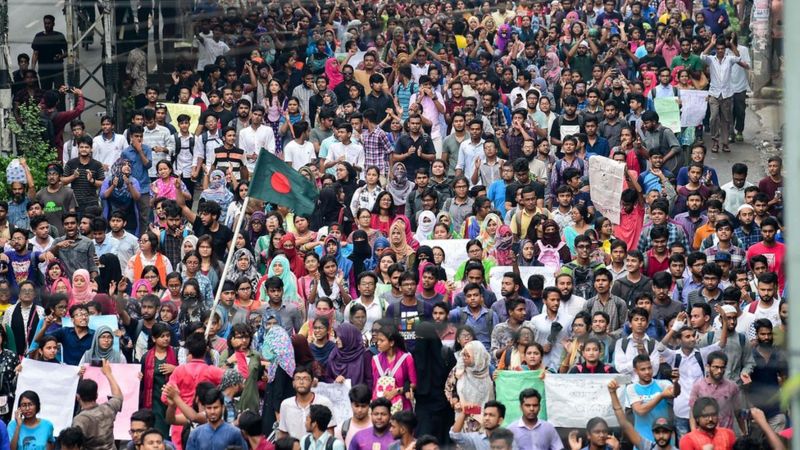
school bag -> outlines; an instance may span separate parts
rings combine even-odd
[[[373,361],[377,369],[379,376],[375,383],[376,397],[384,397],[385,392],[397,389],[396,381],[394,377],[397,371],[401,369],[403,363],[409,354],[404,352],[394,363],[393,367],[388,371],[382,367],[378,355],[373,355]],[[390,412],[393,414],[402,411],[403,407],[403,395],[401,393],[390,399],[392,405]]]
[[[553,247],[549,245],[545,245],[540,241],[536,241],[540,251],[537,260],[545,267],[553,270],[553,274],[561,268],[560,250],[564,247],[565,243],[561,241],[557,247]]]

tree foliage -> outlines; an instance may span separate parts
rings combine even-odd
[[[44,137],[45,127],[41,119],[40,107],[33,100],[19,106],[18,110],[20,121],[14,120],[9,120],[9,127],[16,139],[17,149],[17,155],[0,155],[0,172],[4,176],[8,165],[15,158],[24,157],[31,172],[37,187],[46,186],[46,166],[57,159],[57,152]],[[10,190],[7,182],[0,184],[0,199],[10,199]]]

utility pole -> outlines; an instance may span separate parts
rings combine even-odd
[[[12,136],[8,127],[8,121],[12,119],[12,112],[13,102],[11,88],[11,61],[9,39],[9,31],[8,0],[0,0],[0,153],[12,153]]]

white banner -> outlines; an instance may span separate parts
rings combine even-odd
[[[552,270],[544,267],[531,266],[519,267],[522,284],[526,287],[528,279],[531,275],[538,274],[544,276],[544,287],[555,286],[555,275]],[[513,266],[495,266],[490,271],[490,279],[489,284],[491,291],[495,293],[499,301],[501,298],[501,283],[504,273],[513,271]]]
[[[139,404],[140,382],[138,375],[141,369],[141,365],[137,364],[111,364],[112,372],[122,392],[124,401],[121,412],[117,414],[114,424],[114,438],[117,440],[129,440],[130,436],[129,432],[131,415],[139,409]],[[84,379],[90,379],[95,381],[98,386],[98,404],[105,403],[111,395],[110,387],[106,378],[99,367],[87,366],[86,370],[84,374]]]
[[[548,421],[557,427],[576,428],[584,428],[589,420],[595,417],[601,417],[606,420],[611,427],[617,427],[618,423],[613,411],[607,386],[610,381],[620,375],[612,374],[552,374],[548,373],[545,377],[545,384]]]
[[[613,224],[620,224],[621,198],[625,176],[625,164],[602,156],[594,156],[589,159],[589,175],[590,193],[591,199],[596,209],[605,217],[609,218]]]
[[[333,406],[333,421],[335,421],[337,426],[341,425],[344,421],[352,417],[352,411],[349,396],[349,392],[351,388],[351,380],[345,379],[344,383],[318,383],[312,391],[329,399]]]
[[[427,240],[420,242],[420,246],[425,245],[432,248],[437,246],[442,248],[445,255],[445,259],[442,265],[448,277],[448,280],[455,281],[454,276],[459,265],[468,259],[465,245],[470,241],[466,239],[446,239],[444,240]]]
[[[685,89],[679,91],[681,100],[681,104],[680,123],[681,127],[693,127],[701,125],[705,117],[707,106],[708,91],[704,90],[693,90]]]
[[[37,393],[41,402],[39,417],[46,418],[52,422],[54,427],[54,435],[58,435],[62,429],[71,426],[73,417],[73,410],[75,403],[75,396],[79,379],[78,375],[79,367],[62,364],[44,362],[25,358],[22,362],[22,369],[18,377],[15,398],[15,410],[21,393],[29,390]]]

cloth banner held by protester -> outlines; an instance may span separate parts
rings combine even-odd
[[[17,379],[17,385],[15,397],[15,406],[21,393],[30,390],[37,393],[41,402],[39,417],[46,418],[52,422],[54,427],[54,434],[58,435],[62,429],[71,426],[74,411],[75,397],[79,380],[78,374],[80,367],[46,362],[25,358],[22,362],[22,369]]]
[[[468,259],[466,249],[466,244],[470,241],[465,239],[444,239],[440,240],[426,240],[420,242],[420,246],[428,246],[432,248],[437,246],[443,249],[445,255],[445,259],[441,266],[444,268],[449,280],[454,280],[454,276],[460,264],[464,262]]]
[[[620,375],[592,374],[547,374],[544,381],[548,416],[548,421],[557,427],[580,428],[585,427],[588,420],[594,417],[601,417],[607,421],[610,426],[619,426],[612,408],[607,386],[610,381]]]
[[[658,114],[660,123],[665,127],[672,130],[675,134],[679,134],[681,131],[681,114],[679,105],[674,98],[670,97],[671,98],[655,98],[654,103],[655,109]]]
[[[590,193],[591,199],[598,212],[609,219],[613,224],[619,224],[620,220],[621,205],[620,201],[624,183],[625,175],[625,164],[600,156],[593,156],[589,161],[589,175]]]
[[[171,103],[165,103],[170,119],[173,124],[177,124],[177,117],[182,114],[188,115],[190,119],[189,132],[193,134],[197,128],[201,114],[201,108],[199,105],[195,105]]]
[[[526,266],[522,267],[519,267],[519,272],[523,285],[527,286],[527,282],[530,276],[537,274],[544,276],[544,287],[555,286],[555,275],[552,270],[544,267],[530,266]],[[491,268],[489,284],[491,290],[499,296],[503,275],[508,272],[513,272],[513,266],[496,266]]]
[[[706,114],[707,106],[708,91],[702,90],[691,90],[685,89],[680,91],[681,104],[680,119],[680,125],[683,127],[695,127],[702,124]]]
[[[131,415],[138,410],[139,403],[140,383],[138,376],[142,366],[136,364],[111,364],[112,373],[122,392],[124,399],[121,412],[117,414],[114,424],[114,438],[118,440],[126,440],[130,438],[129,432]],[[100,367],[88,366],[82,378],[94,380],[98,386],[98,403],[103,403],[112,395],[108,381],[102,372]]]
[[[506,406],[506,412],[503,426],[507,426],[521,417],[521,411],[519,405],[519,393],[523,390],[529,388],[536,389],[542,396],[541,408],[538,417],[542,420],[547,420],[547,407],[545,399],[545,386],[544,381],[541,377],[542,369],[534,371],[519,371],[505,370],[497,371],[498,375],[495,381],[496,391],[496,400]]]
[[[333,420],[337,425],[341,425],[344,421],[352,417],[352,411],[349,396],[349,392],[351,388],[351,382],[348,378],[342,383],[319,383],[313,389],[314,392],[323,396],[329,399],[333,406],[332,412],[333,414]]]

